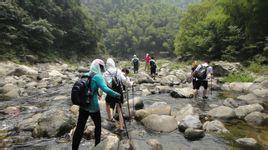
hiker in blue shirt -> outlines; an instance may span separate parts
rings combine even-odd
[[[88,75],[88,77],[91,73],[95,73],[95,74],[92,79],[91,84],[91,91],[93,91],[92,100],[89,106],[87,107],[80,107],[79,112],[79,114],[76,128],[73,136],[72,147],[73,150],[78,150],[80,142],[82,138],[86,123],[89,116],[90,116],[94,123],[95,127],[95,147],[99,142],[100,144],[101,130],[101,117],[99,105],[98,100],[98,90],[99,88],[110,96],[118,98],[122,96],[118,93],[112,90],[107,86],[102,74],[105,72],[105,65],[103,61],[99,59],[95,59],[91,64],[90,68],[90,72],[84,75],[84,76]]]

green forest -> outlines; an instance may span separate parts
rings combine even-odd
[[[78,59],[81,57],[91,57],[100,54],[114,55],[114,57],[129,58],[134,54],[138,54],[141,58],[147,52],[158,57],[165,56],[169,56],[183,58],[183,60],[202,59],[238,61],[244,62],[255,61],[259,63],[267,63],[268,49],[268,0],[155,0],[49,0],[5,0],[0,2],[0,18],[1,22],[0,26],[1,34],[0,47],[1,59],[6,59],[19,58],[25,55],[36,55],[42,58],[58,57],[70,59]],[[168,55],[161,55],[162,52]]]

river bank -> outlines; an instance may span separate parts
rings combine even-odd
[[[268,76],[257,76],[254,82],[238,82],[226,83],[222,82],[222,76],[218,76],[213,80],[212,85],[213,92],[208,100],[196,99],[192,99],[192,92],[191,83],[187,83],[187,76],[189,75],[191,66],[180,65],[180,68],[176,67],[172,67],[171,62],[167,61],[159,65],[158,77],[154,80],[146,73],[142,71],[142,66],[139,73],[131,77],[137,84],[134,91],[135,99],[129,102],[134,102],[136,107],[135,114],[136,121],[132,121],[128,128],[136,149],[193,149],[197,148],[202,149],[241,149],[247,147],[258,149],[267,149],[268,118],[267,114]],[[81,73],[89,70],[85,62],[83,65],[71,66],[64,63],[46,63],[31,65],[23,65],[10,62],[0,62],[0,88],[1,86],[0,115],[1,147],[5,148],[24,149],[40,148],[49,149],[70,149],[72,130],[75,126],[77,117],[78,109],[76,106],[72,106],[70,98],[70,91],[73,84],[79,77]],[[104,107],[104,100],[100,101],[103,119],[102,122],[104,130],[101,145],[94,149],[128,149],[128,145],[125,140],[127,136],[113,133],[115,127],[106,121],[106,115]],[[238,63],[214,62],[215,70],[215,74],[224,75],[234,72],[240,72],[242,66]],[[94,144],[92,122],[89,118],[87,130],[81,148],[92,148]],[[122,66],[126,66],[126,62],[118,62]],[[129,91],[129,98],[133,94]],[[247,137],[252,139],[238,139]]]

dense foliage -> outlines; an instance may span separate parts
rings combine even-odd
[[[28,54],[33,54],[41,56],[58,55],[71,57],[75,55],[85,55],[95,53],[97,52],[101,36],[100,32],[96,27],[86,12],[86,8],[82,7],[78,0],[17,0],[13,1],[9,0],[8,1],[0,2],[0,18],[1,22],[0,27],[0,38],[1,36],[0,47],[1,57],[22,56]]]
[[[180,21],[180,28],[175,41],[175,47],[177,55],[192,57],[195,59],[219,59],[233,61],[245,61],[254,59],[263,62],[267,62],[268,50],[267,46],[268,42],[268,0],[204,0],[200,3],[191,5],[183,15]]]
[[[84,4],[85,4],[89,7],[90,13],[94,16],[94,20],[102,30],[104,39],[105,46],[112,55],[117,56],[129,56],[135,53],[141,55],[148,52],[152,54],[157,55],[161,52],[168,52],[172,54],[174,50],[174,46],[173,42],[175,38],[176,33],[179,26],[180,11],[179,6],[186,7],[189,3],[197,0],[125,0],[82,0]]]

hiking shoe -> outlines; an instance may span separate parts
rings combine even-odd
[[[208,97],[207,96],[203,96],[203,99],[208,99]]]
[[[122,129],[117,129],[115,132],[115,133],[120,134],[121,134],[126,130]]]

